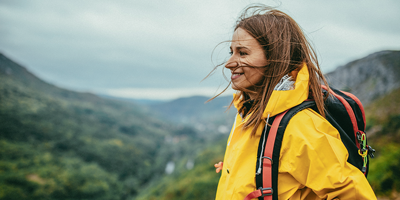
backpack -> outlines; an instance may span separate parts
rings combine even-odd
[[[366,126],[364,109],[359,99],[350,93],[330,88],[330,95],[325,102],[326,114],[326,118],[338,131],[342,141],[348,152],[349,156],[347,162],[355,166],[367,176],[369,163],[368,159],[368,155],[373,159],[375,150],[372,147],[367,145],[365,130]],[[270,119],[273,120],[272,126],[265,126],[262,137],[266,134],[267,141],[265,145],[263,139],[260,139],[257,158],[256,170],[262,168],[262,172],[258,171],[256,175],[256,182],[257,190],[247,195],[245,200],[249,200],[253,198],[278,200],[278,194],[277,189],[279,161],[280,151],[283,137],[287,124],[293,116],[304,109],[311,108],[318,113],[316,103],[312,100],[307,100],[302,103]],[[323,95],[328,95],[327,87],[322,86]],[[262,161],[260,161],[260,155],[262,155]],[[262,167],[258,166],[262,163]]]

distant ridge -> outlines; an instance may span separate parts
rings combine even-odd
[[[236,112],[225,112],[230,103],[232,99],[232,96],[226,96],[218,97],[211,101],[207,103],[205,102],[210,99],[210,97],[202,96],[194,96],[190,97],[179,98],[168,102],[158,104],[150,105],[149,107],[161,116],[172,121],[185,124],[195,124],[199,123],[204,124],[208,124],[214,122],[225,124],[231,124],[231,119]]]
[[[329,84],[333,87],[344,90],[349,91],[357,96],[365,106],[374,100],[383,96],[400,87],[400,51],[390,51],[388,50],[374,53],[363,58],[351,62],[338,68],[332,72],[326,74]]]
[[[144,99],[127,98],[121,97],[117,97],[103,94],[99,94],[97,95],[103,98],[115,100],[129,102],[136,104],[143,105],[151,105],[158,104],[166,102],[166,100],[162,100]]]
[[[59,97],[78,100],[84,98],[89,98],[92,100],[101,100],[95,95],[90,93],[76,92],[61,88],[46,82],[42,80],[30,72],[24,67],[10,59],[6,56],[0,52],[0,76],[2,75],[6,77],[12,78],[12,79],[17,81],[25,87],[31,88],[40,91],[44,91],[48,94]]]
[[[38,87],[45,87],[43,88],[49,89],[54,86],[45,82],[38,78],[30,72],[24,67],[23,67],[7,57],[4,54],[0,53],[0,72],[1,74],[13,77],[15,79],[17,79],[22,83],[26,85],[34,85]]]

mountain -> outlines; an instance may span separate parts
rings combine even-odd
[[[339,67],[331,73],[326,74],[326,76],[330,85],[336,88],[348,91],[356,95],[360,99],[362,103],[366,105],[400,87],[400,51],[381,51],[351,62],[343,66]]]
[[[149,108],[151,110],[160,117],[178,124],[184,124],[196,127],[200,131],[204,132],[206,134],[212,132],[216,130],[221,133],[227,133],[232,124],[232,122],[236,113],[233,108],[228,110],[228,107],[232,99],[232,96],[226,96],[218,97],[209,102],[206,102],[211,98],[203,96],[193,96],[191,97],[181,98],[174,100],[168,102],[150,105]]]
[[[140,105],[149,105],[160,104],[166,102],[166,100],[161,100],[143,99],[134,99],[130,98],[118,97],[102,94],[99,94],[97,95],[103,98],[115,100],[129,102]]]
[[[92,94],[75,92],[56,87],[41,80],[15,62],[0,53],[0,195],[1,199],[132,199],[144,187],[160,177],[164,176],[164,169],[168,162],[175,161],[195,155],[203,143],[193,128],[166,123],[156,118],[136,105],[128,102],[104,99]]]

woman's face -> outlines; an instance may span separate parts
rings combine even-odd
[[[232,55],[225,66],[227,68],[231,70],[232,88],[236,90],[240,90],[244,88],[250,90],[254,89],[253,87],[261,82],[264,78],[263,74],[265,70],[264,66],[268,65],[267,64],[267,60],[262,47],[255,38],[254,38],[248,33],[244,29],[238,28],[234,33],[232,39],[231,48],[231,55]]]

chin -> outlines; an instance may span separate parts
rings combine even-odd
[[[245,84],[247,83],[244,84],[240,82],[235,84],[232,83],[232,89],[242,91],[243,89],[247,89],[251,88],[252,85],[250,84]]]
[[[237,85],[234,85],[232,84],[231,88],[234,90],[240,90],[240,88],[243,88]]]
[[[243,91],[243,89],[248,89],[245,87],[240,87],[242,86],[236,87],[238,86],[232,86],[232,89],[238,91]]]

